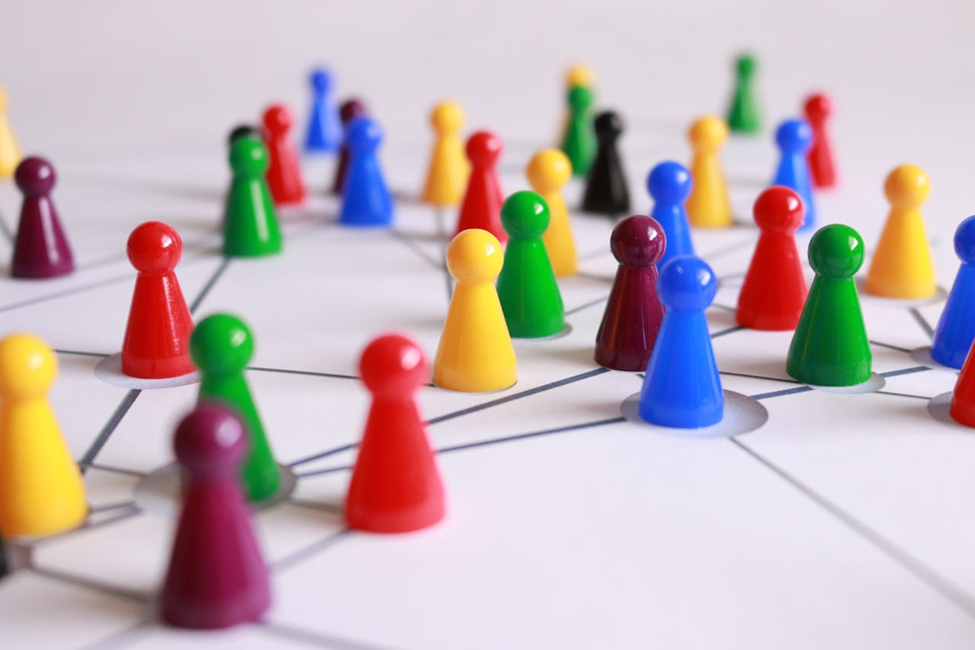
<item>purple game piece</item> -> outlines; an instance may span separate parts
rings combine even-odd
[[[23,202],[17,231],[11,268],[11,276],[21,278],[52,278],[70,274],[74,269],[73,256],[50,194],[56,182],[56,176],[53,166],[43,158],[33,156],[24,159],[17,167],[15,173],[15,182],[23,195]]]
[[[161,599],[163,621],[172,626],[196,629],[216,629],[259,620],[271,604],[268,572],[255,538],[248,511],[238,480],[240,463],[245,454],[246,436],[242,422],[224,407],[204,403],[187,415],[178,426],[174,439],[175,454],[184,471],[184,489],[183,504]]]
[[[344,185],[346,173],[348,165],[349,153],[343,132],[343,140],[340,150],[340,154],[332,187],[331,192],[336,195],[341,195]],[[353,98],[344,102],[340,108],[340,117],[344,129],[356,118],[366,116],[366,110],[365,106],[359,99]]]

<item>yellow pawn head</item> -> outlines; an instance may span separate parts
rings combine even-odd
[[[6,111],[8,101],[6,92],[4,87],[0,86],[0,112]]]
[[[51,348],[40,338],[27,334],[12,334],[0,341],[0,396],[5,400],[24,400],[41,398],[46,395],[57,375],[57,360]]]
[[[905,164],[897,167],[888,174],[884,187],[885,195],[893,208],[904,210],[918,209],[928,199],[930,192],[930,182],[926,173],[919,167],[909,164]]]
[[[570,180],[572,173],[571,161],[561,150],[553,149],[547,149],[538,152],[531,159],[526,169],[527,178],[534,191],[544,195],[559,191]]]
[[[463,126],[465,119],[463,108],[458,103],[450,101],[438,103],[431,112],[430,119],[431,124],[436,132],[441,135],[454,134],[459,132]]]
[[[704,116],[694,121],[689,130],[688,136],[692,146],[696,151],[717,151],[728,137],[728,126],[723,119],[713,116]]]
[[[449,245],[446,252],[446,260],[449,272],[458,282],[471,283],[484,283],[493,282],[501,271],[504,261],[501,244],[495,236],[483,229],[467,229],[456,235]]]
[[[569,68],[566,74],[566,86],[570,89],[574,87],[581,86],[591,88],[595,81],[595,77],[594,72],[589,65],[578,63]]]

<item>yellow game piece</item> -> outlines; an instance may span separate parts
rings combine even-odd
[[[867,293],[881,297],[901,299],[918,299],[932,296],[936,292],[935,273],[920,207],[928,198],[930,191],[929,178],[923,170],[913,165],[901,165],[893,170],[886,178],[884,189],[891,208],[868,272],[864,287]]]
[[[566,83],[567,89],[579,86],[583,86],[588,88],[592,87],[595,81],[595,76],[591,67],[585,64],[576,64],[569,68],[566,74]]]
[[[733,222],[726,183],[719,154],[719,150],[728,135],[728,128],[723,119],[712,116],[706,116],[700,118],[693,123],[689,131],[689,138],[694,152],[691,165],[693,184],[691,192],[686,202],[686,209],[690,223],[693,227],[718,228],[730,226]]]
[[[7,104],[7,97],[4,89],[0,86],[0,178],[11,178],[23,157],[22,153],[14,135],[6,114]]]
[[[516,357],[498,295],[494,283],[504,263],[502,247],[493,235],[481,229],[468,229],[456,235],[447,248],[446,257],[448,269],[457,282],[452,295],[434,363],[434,383],[443,388],[465,392],[490,392],[508,388],[516,382]]]
[[[464,123],[464,112],[459,104],[452,102],[444,102],[437,105],[431,113],[431,123],[435,132],[435,142],[429,165],[422,197],[423,202],[437,206],[445,207],[458,205],[463,197],[470,169],[460,132]]]
[[[85,520],[87,509],[81,475],[64,442],[57,421],[48,401],[47,393],[57,374],[57,362],[53,352],[42,340],[28,334],[13,334],[0,341],[0,528],[5,536],[46,536],[74,528]]]
[[[548,149],[536,153],[529,162],[526,171],[527,178],[534,191],[541,195],[549,206],[550,216],[549,226],[543,235],[544,244],[556,276],[563,277],[575,275],[578,271],[578,259],[568,212],[562,194],[562,189],[571,177],[572,171],[569,159],[562,151],[555,149]]]

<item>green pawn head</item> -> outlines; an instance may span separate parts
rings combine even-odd
[[[254,137],[246,136],[237,139],[230,148],[229,159],[231,168],[235,176],[262,176],[266,173],[269,163],[268,153],[264,144]]]
[[[245,323],[240,318],[227,314],[219,313],[207,317],[198,323],[192,333],[190,341],[190,352],[192,360],[205,376],[223,376],[242,373],[252,356],[254,348],[252,335]]]
[[[862,265],[864,258],[864,245],[861,236],[853,229],[848,226],[840,224],[830,224],[817,231],[810,240],[808,251],[810,265],[818,276],[834,279],[851,279]]]
[[[506,233],[513,239],[528,239],[541,237],[547,230],[550,218],[549,209],[544,199],[538,194],[532,191],[520,191],[510,195],[501,208],[501,222]]]
[[[568,103],[573,113],[582,113],[586,111],[592,106],[594,99],[594,94],[591,89],[583,86],[574,86],[568,92]]]
[[[743,78],[749,78],[755,73],[757,66],[757,62],[754,56],[747,53],[743,53],[736,58],[736,69],[739,76]]]

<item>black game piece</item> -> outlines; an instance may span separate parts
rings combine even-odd
[[[581,209],[587,212],[607,214],[615,217],[630,212],[630,204],[628,188],[621,158],[617,146],[617,142],[624,129],[623,121],[616,112],[606,111],[597,115],[594,121],[594,128],[598,142],[598,148],[588,177]]]

